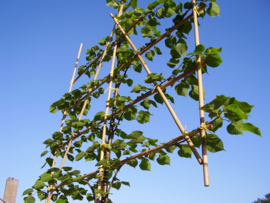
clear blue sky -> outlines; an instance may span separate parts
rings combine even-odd
[[[171,158],[171,166],[161,166],[152,162],[151,172],[141,171],[138,166],[135,170],[129,166],[123,167],[118,178],[131,184],[131,188],[123,186],[119,191],[112,190],[114,203],[152,202],[161,203],[165,202],[204,203],[249,203],[270,192],[269,154],[270,156],[269,118],[270,112],[269,79],[270,15],[269,10],[270,2],[266,0],[217,1],[221,8],[220,17],[213,18],[206,16],[200,23],[200,42],[206,46],[223,47],[221,55],[223,62],[219,68],[209,68],[209,75],[204,76],[204,87],[206,91],[206,102],[211,101],[215,95],[223,94],[227,96],[235,96],[239,100],[255,105],[249,118],[252,123],[260,128],[263,136],[262,138],[247,132],[242,136],[233,136],[228,134],[224,128],[216,133],[224,141],[225,151],[214,154],[209,153],[210,187],[204,188],[203,183],[202,168],[197,162],[195,158],[189,159],[180,158],[175,151]],[[86,49],[96,44],[100,39],[109,35],[114,24],[108,13],[115,11],[106,5],[105,0],[100,1],[82,0],[76,1],[66,0],[53,1],[15,0],[11,1],[1,0],[0,5],[0,60],[1,64],[0,99],[1,116],[0,121],[1,143],[0,198],[3,197],[6,179],[11,176],[19,180],[17,203],[23,203],[22,192],[33,185],[38,176],[44,172],[40,168],[45,160],[39,156],[45,150],[42,142],[50,137],[52,133],[59,130],[61,114],[49,114],[49,106],[68,91],[69,85],[80,43],[84,43],[79,65],[85,65]],[[154,115],[146,126],[134,122],[123,124],[123,128],[144,131],[145,136],[156,137],[162,142],[167,141],[180,134],[165,106],[160,106],[159,111],[152,109]],[[187,126],[187,131],[199,127],[198,108],[198,103],[189,98],[176,96],[174,107],[182,123]],[[166,63],[169,59],[165,52],[160,59],[155,58],[153,62],[147,62],[152,73],[167,70]],[[91,172],[96,169],[91,162],[74,163],[74,168],[80,168],[83,173]],[[105,107],[105,97],[100,97],[104,102],[93,104],[93,111],[103,111]],[[189,37],[188,44],[190,52],[194,50],[194,37],[192,31]],[[139,0],[138,7],[144,7],[152,1],[146,0]],[[109,72],[109,64],[105,64],[101,76]],[[88,80],[85,76],[75,87],[80,86]],[[135,43],[138,47],[143,44],[135,39]],[[133,77],[140,77],[135,72]],[[162,41],[160,47],[165,46]],[[169,23],[166,27],[173,25]]]

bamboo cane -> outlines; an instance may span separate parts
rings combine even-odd
[[[74,81],[74,83],[90,68],[93,64],[97,62],[100,57],[104,54],[104,52],[98,56],[88,67],[84,69],[80,75],[78,76],[77,77]],[[128,32],[134,27],[141,21],[143,20],[144,16],[141,16],[138,20],[131,25],[126,31],[127,32]],[[119,39],[112,43],[112,46],[115,46],[123,37],[122,35]]]
[[[107,121],[107,117],[109,110],[109,105],[108,101],[109,101],[111,97],[112,85],[112,80],[114,72],[114,67],[116,54],[117,48],[117,44],[114,46],[113,55],[111,66],[109,82],[108,93],[106,103],[105,114],[103,127],[102,136],[101,149],[100,156],[100,161],[104,159],[104,146],[102,146],[102,144],[105,144],[106,140],[106,131]],[[98,190],[100,190],[102,186],[102,174],[103,168],[104,167],[100,166],[99,171],[99,177],[98,186]],[[120,8],[119,11],[118,16],[121,16],[122,14],[124,3],[122,3]],[[100,194],[99,192],[97,195],[96,193],[96,198],[95,202],[97,203],[99,202]],[[116,24],[115,25],[116,27]]]
[[[116,111],[111,114],[113,116],[121,112],[121,111],[126,109],[134,105],[152,95],[158,92],[157,90],[152,90],[139,97],[121,109]],[[178,76],[172,80],[168,82],[161,86],[159,87],[162,89],[163,89],[173,84],[183,78],[196,71],[197,70],[197,66]],[[91,126],[86,129],[78,133],[73,139],[73,140],[79,137],[83,134],[88,132],[90,130],[95,128],[97,126]],[[61,148],[68,144],[68,142],[66,142],[59,146],[57,147],[60,148]],[[104,120],[102,120],[98,122],[95,124],[98,125],[104,122]],[[202,62],[202,64],[203,66],[207,64],[206,61],[204,62]]]
[[[193,17],[193,14],[190,15],[186,17],[188,18],[186,18],[174,26],[165,33],[160,37],[153,42],[151,43],[147,46],[141,51],[139,53],[140,56],[150,49],[155,45],[158,43],[175,30],[177,29],[186,22]],[[128,62],[126,64],[119,68],[119,71],[124,69],[131,65],[133,61],[135,61],[138,57],[138,55],[136,53],[133,58]],[[92,89],[91,93],[92,93],[108,81],[110,76],[108,75],[101,83],[94,88]],[[79,100],[71,107],[66,111],[68,112],[73,108],[77,106],[82,101],[83,101],[86,96],[84,96]],[[206,6],[205,4],[197,9],[198,12],[205,8]]]
[[[143,152],[137,154],[133,156],[127,158],[117,163],[110,166],[110,168],[112,167],[116,167],[122,165],[123,165],[132,160],[135,159],[139,158],[143,156],[147,156],[152,153],[156,152],[160,150],[171,146],[177,143],[186,139],[186,137],[184,134],[173,139],[165,144],[160,145],[156,147]],[[200,128],[198,128],[188,133],[189,138],[191,138],[197,134],[200,133]],[[86,174],[82,176],[82,179],[87,177],[92,176],[100,172],[97,169],[96,171]],[[205,126],[208,129],[214,128],[213,127],[212,123],[217,119],[215,119],[211,121]],[[55,190],[65,185],[65,183],[61,183],[51,190]]]
[[[200,115],[200,119],[201,133],[200,131],[202,142],[202,146],[203,164],[204,184],[205,186],[209,186],[209,178],[208,165],[208,161],[206,145],[206,139],[205,141],[206,136],[205,129],[203,128],[205,125],[204,111],[203,110],[199,110]],[[203,88],[202,78],[201,61],[201,56],[199,55],[197,55],[197,64],[198,71],[197,69],[198,77],[198,81],[199,101],[199,105],[200,109],[203,105],[204,107]],[[192,0],[193,6],[194,29],[195,35],[195,44],[196,46],[200,44],[199,39],[198,21],[197,17],[196,0]]]
[[[154,83],[155,87],[158,91],[167,107],[171,114],[176,124],[181,132],[182,133],[186,132],[185,131],[185,130],[181,123],[167,99],[165,95],[159,86],[155,81]],[[137,49],[129,37],[125,32],[121,26],[118,22],[116,18],[111,14],[110,14],[113,19],[117,24],[119,28],[122,32],[125,37],[132,47],[134,49],[135,53],[139,53]],[[202,164],[202,160],[194,145],[192,141],[187,137],[187,142],[193,152],[199,163],[200,164]],[[147,73],[147,74],[151,74],[151,73],[143,58],[142,58],[140,54],[138,54],[138,57],[145,69]]]
[[[80,56],[82,47],[83,45],[83,43],[81,43],[80,46],[76,61],[73,73],[72,78],[70,82],[69,92],[71,92],[72,86],[73,86],[73,82],[75,75],[76,71]],[[66,112],[64,112],[61,122],[60,129],[59,131],[62,132],[63,124],[66,116]],[[56,150],[54,156],[54,158],[52,164],[52,169],[55,165],[56,159],[56,155],[58,150]]]

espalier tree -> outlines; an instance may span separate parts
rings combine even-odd
[[[69,92],[64,94],[62,98],[52,104],[49,111],[55,113],[60,110],[63,114],[60,131],[55,132],[44,143],[48,149],[41,154],[42,157],[49,154],[43,167],[47,164],[51,167],[41,175],[31,188],[24,191],[24,202],[29,203],[35,202],[34,193],[40,200],[51,201],[59,203],[85,199],[96,202],[112,202],[109,198],[111,187],[118,189],[123,185],[130,184],[117,178],[118,171],[127,165],[139,168],[146,171],[151,169],[150,159],[161,165],[170,164],[170,153],[177,149],[180,157],[189,158],[194,154],[198,162],[203,166],[205,187],[209,185],[207,151],[214,153],[223,150],[223,141],[214,133],[223,126],[223,121],[227,121],[227,133],[236,135],[249,131],[257,135],[261,136],[260,130],[251,123],[246,122],[253,106],[234,98],[221,95],[216,96],[210,103],[204,104],[203,98],[202,75],[212,68],[218,67],[222,62],[220,55],[222,48],[205,47],[199,42],[198,27],[198,18],[203,18],[207,13],[210,17],[219,15],[220,8],[214,0],[202,0],[183,3],[170,0],[157,0],[149,4],[145,9],[137,7],[137,0],[107,0],[107,5],[117,9],[118,13],[116,16],[110,15],[115,22],[111,35],[99,41],[100,46],[93,46],[87,50],[87,64],[78,68],[78,75],[75,79],[76,65],[74,71]],[[151,114],[149,110],[151,106],[158,107],[158,103],[166,105],[182,135],[169,140],[165,143],[159,144],[157,139],[144,136],[142,131],[125,132],[120,126],[123,122],[135,120],[142,124],[149,122]],[[166,92],[166,88],[174,88],[176,95],[185,96],[189,95],[192,99],[199,101],[200,121],[200,126],[190,132],[186,132],[170,104],[174,102],[174,98]],[[170,51],[167,66],[163,74],[152,73],[144,60],[142,56],[151,61],[157,55],[163,55],[157,44],[163,42]],[[79,161],[84,159],[93,163],[97,170],[86,174],[81,174],[80,170],[75,170],[71,167],[64,164],[66,158],[71,161]],[[89,114],[92,99],[107,93],[106,109],[93,115]],[[127,71],[134,71],[141,73],[143,68],[147,73],[143,83],[134,85],[132,78],[128,78]],[[196,47],[192,53],[187,52],[187,44],[185,40],[193,27]],[[98,75],[103,62],[111,62],[110,74],[99,80]],[[131,40],[131,35],[137,35],[150,40],[138,49]],[[77,89],[71,91],[73,84],[83,75],[87,75],[91,80]],[[134,100],[128,95],[123,95],[118,92],[123,83],[130,87],[130,92],[139,94]],[[171,19],[173,26],[168,28],[162,33],[157,29],[163,18]],[[206,123],[204,113],[206,112],[210,119]],[[55,165],[56,159],[61,161],[60,167]],[[81,147],[87,145],[86,151],[82,151]],[[198,151],[200,147],[202,151],[202,158]],[[104,91],[103,86],[106,86],[108,92]],[[165,78],[166,73],[171,77]]]

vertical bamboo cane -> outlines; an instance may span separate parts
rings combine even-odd
[[[101,145],[100,160],[103,160],[104,158],[104,148],[102,145],[103,144],[105,144],[106,140],[106,131],[107,121],[107,117],[109,110],[109,105],[107,102],[111,98],[112,84],[112,80],[114,72],[114,67],[116,54],[117,48],[117,43],[114,47],[112,61],[111,66],[109,83],[108,92],[107,98],[106,103],[105,113],[104,122],[102,133],[102,140]],[[101,165],[99,168],[99,175],[98,190],[101,190],[102,186],[102,173],[103,169]],[[120,8],[119,11],[118,16],[121,16],[124,4],[122,3]],[[96,194],[96,198],[95,203],[99,203],[100,193]],[[115,91],[117,91],[116,89]],[[116,27],[116,24],[115,25]]]
[[[180,121],[174,111],[167,99],[165,95],[159,85],[155,82],[154,81],[155,86],[165,103],[172,116],[180,131],[184,134],[185,132],[185,130],[182,125]],[[138,55],[138,57],[145,69],[147,73],[147,74],[151,74],[151,73],[145,62],[139,53],[137,49],[128,36],[116,19],[114,18],[112,14],[110,14],[111,16],[118,25],[118,26],[134,50],[135,51]],[[188,144],[193,152],[199,163],[200,164],[202,164],[202,160],[193,143],[189,137],[187,136],[186,135],[186,140]]]
[[[202,110],[200,110],[200,119],[201,131],[202,147],[203,163],[204,183],[205,186],[209,186],[209,178],[208,165],[208,161],[206,145],[206,141],[205,139],[206,135],[205,130],[201,127],[204,126],[205,126],[204,111]],[[198,70],[197,69],[198,75],[198,80],[199,100],[199,105],[200,109],[203,105],[204,107],[203,88],[202,78],[201,61],[201,56],[199,55],[195,58],[197,58]],[[196,0],[192,0],[193,6],[194,27],[195,35],[195,44],[196,46],[200,44],[199,39],[198,21],[197,16],[196,4]]]

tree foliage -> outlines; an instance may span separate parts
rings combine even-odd
[[[116,176],[121,167],[126,164],[132,167],[147,171],[151,170],[151,161],[156,161],[161,165],[169,165],[171,161],[170,155],[175,149],[180,157],[189,158],[193,155],[189,146],[183,143],[185,136],[177,137],[165,143],[158,143],[157,139],[144,136],[143,132],[139,130],[128,132],[120,128],[119,123],[135,120],[141,124],[150,122],[152,115],[149,109],[156,108],[164,102],[161,92],[157,93],[157,87],[161,88],[166,98],[173,103],[175,95],[169,95],[165,89],[169,87],[174,88],[177,96],[188,96],[198,102],[198,80],[196,75],[197,65],[196,56],[201,56],[203,73],[207,73],[209,68],[217,68],[222,62],[220,55],[222,48],[205,47],[202,43],[190,52],[186,40],[194,25],[193,18],[187,15],[193,6],[191,2],[182,3],[171,0],[156,0],[149,4],[147,8],[137,8],[137,0],[107,0],[107,5],[119,10],[124,2],[123,14],[118,17],[114,17],[126,31],[128,35],[140,35],[149,41],[139,48],[137,53],[133,50],[119,28],[115,29],[116,40],[112,44],[109,36],[99,39],[98,44],[86,50],[88,64],[83,65],[78,68],[78,78],[82,75],[86,75],[90,78],[89,82],[74,90],[65,94],[50,106],[49,111],[55,113],[59,111],[64,114],[65,122],[61,131],[54,132],[51,137],[44,141],[47,150],[41,153],[41,157],[47,156],[43,167],[48,164],[49,168],[41,175],[31,188],[24,191],[23,195],[26,203],[35,202],[33,195],[35,191],[39,199],[43,200],[50,196],[51,200],[57,203],[69,202],[69,199],[94,201],[99,193],[102,197],[101,202],[110,202],[108,188],[112,187],[118,190],[124,185],[130,186],[129,182],[121,181]],[[233,97],[219,95],[200,109],[208,113],[210,120],[205,124],[210,128],[207,132],[206,141],[207,151],[214,153],[224,150],[223,141],[214,133],[228,121],[227,129],[228,133],[234,135],[243,134],[243,131],[248,131],[261,136],[260,129],[247,121],[253,106],[245,102],[239,101]],[[168,68],[164,71],[171,72],[170,78],[165,78],[162,73],[152,73],[147,75],[142,84],[134,84],[133,79],[128,77],[127,71],[134,71],[141,74],[143,67],[137,56],[144,54],[147,60],[152,61],[163,52],[156,43],[164,39],[165,46],[169,49],[170,57],[167,63]],[[103,110],[93,115],[89,115],[92,100],[97,99],[105,92],[102,85],[111,80],[115,84],[114,95],[107,102],[112,114],[107,115]],[[83,175],[80,171],[68,166],[58,168],[54,166],[54,160],[50,157],[55,155],[58,159],[65,157],[72,162],[85,160],[94,164],[99,170]],[[117,65],[114,69],[113,74],[97,80],[91,79],[96,73],[102,59],[101,54],[105,53],[103,62],[109,62],[113,56],[113,47],[118,46],[116,54],[117,58]],[[215,0],[200,0],[197,7],[198,17],[202,18],[207,14],[212,17],[219,15],[220,9]],[[184,135],[190,137],[196,148],[201,147],[200,128]],[[138,94],[137,98],[133,99],[128,95],[120,95],[117,90],[122,84],[126,84],[132,94]],[[163,35],[158,28],[163,18],[171,19],[174,26],[166,28]],[[107,137],[113,141],[101,144],[104,120],[110,124],[105,128]],[[81,113],[89,116],[85,119],[78,119]],[[105,158],[100,160],[101,152],[105,152]],[[107,187],[105,191],[99,188],[100,184]],[[82,151],[82,146],[88,146],[86,150]],[[151,100],[150,95],[154,95]]]

